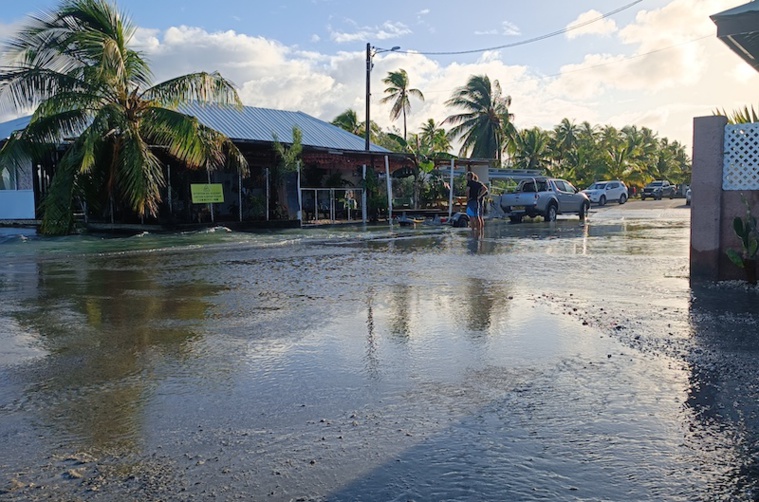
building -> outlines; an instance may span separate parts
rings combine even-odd
[[[223,133],[235,143],[250,164],[247,175],[223,169],[210,172],[185,169],[160,151],[155,152],[164,162],[166,185],[158,217],[141,220],[128,209],[112,206],[97,214],[85,207],[81,208],[80,218],[88,224],[136,223],[169,226],[220,222],[263,226],[277,222],[301,223],[305,221],[334,220],[347,210],[353,210],[352,219],[366,218],[362,194],[365,170],[386,175],[414,165],[414,157],[393,153],[374,144],[366,152],[364,139],[333,125],[303,113],[246,106],[240,109],[194,104],[181,109],[185,113],[195,116],[205,125]],[[52,179],[57,160],[68,145],[63,143],[49,158],[32,160],[23,168],[2,171],[0,191],[0,221],[31,222],[39,219],[38,205]],[[277,189],[270,181],[269,174],[279,160],[274,149],[275,137],[282,145],[289,146],[293,140],[293,127],[302,131],[302,151],[300,172],[287,175],[280,195],[271,193]],[[16,131],[24,128],[32,117],[23,117],[0,124],[0,137],[4,142]],[[213,185],[214,203],[198,202],[198,192],[206,188],[199,185]]]

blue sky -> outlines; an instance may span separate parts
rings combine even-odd
[[[388,72],[403,68],[408,72],[412,85],[424,93],[425,101],[413,101],[408,126],[412,133],[431,117],[438,123],[454,112],[443,104],[473,74],[486,74],[511,96],[517,127],[552,127],[567,117],[579,123],[646,126],[671,139],[691,145],[693,116],[710,115],[715,108],[732,109],[757,102],[758,75],[716,39],[716,29],[708,16],[746,2],[742,0],[536,0],[529,2],[509,0],[472,0],[457,3],[414,0],[387,0],[379,4],[344,0],[281,0],[275,3],[232,0],[122,0],[117,3],[139,28],[133,45],[144,52],[152,64],[157,82],[186,72],[218,70],[237,85],[243,101],[249,105],[302,111],[328,121],[347,108],[354,109],[363,120],[365,99],[365,50],[367,42],[382,49],[400,45],[402,51],[376,54],[372,76],[372,118],[385,128],[403,125],[389,119],[389,108],[379,102],[383,88],[382,79]],[[0,37],[7,37],[24,21],[26,14],[53,9],[59,2],[48,0],[5,1],[0,13]],[[580,29],[572,29],[539,41],[524,42],[594,20]],[[15,112],[3,109],[0,118],[11,118]],[[622,11],[598,21],[599,17],[617,9]]]

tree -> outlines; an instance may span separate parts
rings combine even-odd
[[[451,146],[449,135],[444,128],[440,127],[435,123],[434,119],[430,118],[422,127],[420,131],[420,136],[422,144],[431,152],[446,153],[450,150]]]
[[[270,200],[276,216],[281,219],[286,217],[286,210],[281,201],[285,199],[284,192],[284,188],[285,178],[287,174],[295,172],[298,167],[302,150],[302,132],[297,126],[292,129],[293,141],[289,148],[281,144],[275,132],[273,135],[274,145],[274,149],[280,161],[271,169],[271,183],[274,187],[273,193],[276,195]]]
[[[723,109],[714,111],[713,115],[725,116],[727,119],[729,124],[735,124],[754,123],[759,122],[759,114],[752,104],[750,107],[747,105],[740,109],[734,110],[729,114]]]
[[[393,101],[390,116],[392,120],[397,120],[401,115],[403,118],[403,139],[407,140],[407,115],[410,111],[411,107],[409,96],[413,96],[423,101],[424,97],[420,90],[413,88],[409,88],[409,79],[407,73],[403,68],[395,72],[389,72],[387,77],[382,82],[389,85],[384,92],[388,95],[381,99],[381,103]]]
[[[500,164],[503,152],[512,147],[516,132],[513,123],[513,116],[509,111],[511,96],[503,96],[500,85],[497,80],[492,83],[486,75],[475,75],[470,77],[466,85],[455,90],[453,95],[445,105],[465,109],[464,113],[449,116],[442,123],[455,126],[448,132],[453,138],[462,137],[460,155],[488,159],[496,159]]]
[[[189,168],[215,169],[229,163],[243,171],[248,168],[244,157],[226,136],[201,124],[197,120],[178,111],[178,105],[192,101],[240,107],[241,103],[232,85],[217,73],[198,73],[181,76],[151,87],[152,74],[141,54],[127,47],[135,31],[130,21],[108,0],[64,0],[57,10],[35,17],[11,39],[4,51],[9,64],[0,70],[0,100],[18,110],[36,108],[28,127],[10,139],[0,152],[0,165],[18,164],[25,158],[36,158],[52,145],[60,145],[69,138],[74,138],[59,161],[49,189],[42,203],[42,233],[63,235],[72,229],[74,199],[79,198],[95,204],[103,204],[103,193],[108,201],[124,203],[139,216],[156,216],[161,197],[160,190],[165,184],[161,163],[154,153],[154,147],[159,147]]]
[[[514,163],[514,167],[518,169],[539,169],[548,167],[551,159],[551,153],[549,149],[549,135],[544,131],[536,127],[521,131],[515,136],[515,153],[512,159]]]
[[[554,161],[557,165],[557,171],[562,173],[565,163],[565,158],[577,148],[579,128],[571,121],[567,118],[563,118],[559,125],[555,126],[553,132],[551,145],[553,153]]]
[[[333,120],[331,124],[341,128],[355,135],[362,135],[364,131],[364,123],[358,121],[358,119],[356,111],[352,109],[347,109]]]

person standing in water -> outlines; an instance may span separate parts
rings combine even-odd
[[[484,211],[484,199],[488,192],[487,186],[480,182],[476,174],[470,171],[466,173],[467,181],[466,191],[467,205],[466,213],[470,221],[470,226],[474,234],[479,236],[484,228],[483,209]]]

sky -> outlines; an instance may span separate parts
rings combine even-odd
[[[759,75],[716,38],[716,27],[709,16],[743,4],[749,0],[474,0],[463,2],[444,2],[428,0],[386,0],[378,4],[354,0],[280,0],[276,2],[241,0],[118,0],[117,5],[138,28],[130,46],[141,51],[150,62],[156,83],[182,74],[199,71],[218,71],[235,84],[245,105],[301,112],[329,122],[347,109],[353,109],[363,122],[366,103],[366,44],[373,48],[371,83],[371,119],[385,129],[395,127],[402,132],[403,121],[390,119],[390,104],[380,103],[386,85],[381,82],[390,71],[406,70],[411,86],[423,92],[424,101],[412,98],[407,130],[414,133],[431,118],[438,124],[459,111],[444,104],[473,75],[484,75],[499,82],[504,94],[511,96],[515,125],[521,129],[536,126],[550,130],[563,119],[600,125],[649,127],[660,136],[692,148],[692,118],[759,104]],[[31,15],[57,8],[58,0],[0,0],[0,40],[7,40]],[[0,121],[16,117],[24,111],[0,110]]]

